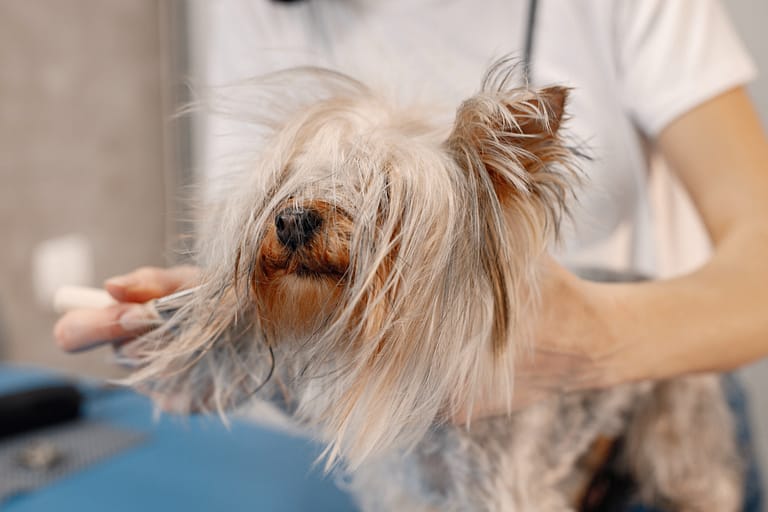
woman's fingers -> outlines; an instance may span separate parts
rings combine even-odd
[[[170,294],[180,289],[193,286],[198,278],[201,270],[197,267],[188,265],[168,268],[143,267],[127,274],[108,279],[105,283],[105,288],[118,302],[144,302]]]
[[[113,342],[137,336],[149,330],[157,325],[157,318],[152,309],[140,304],[123,303],[105,308],[73,310],[65,314],[59,319],[54,328],[54,335],[56,342],[61,349],[70,352],[76,352],[89,349],[109,342]]]
[[[179,266],[170,268],[143,267],[130,273],[109,279],[105,284],[106,291],[120,303],[102,308],[83,308],[70,311],[60,318],[54,328],[54,336],[59,347],[66,351],[75,352],[92,348],[106,343],[129,340],[150,330],[158,325],[158,317],[153,308],[142,303],[173,293],[179,289],[195,285],[201,271],[196,266]]]

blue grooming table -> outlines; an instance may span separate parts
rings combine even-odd
[[[147,441],[76,473],[28,494],[14,497],[2,507],[2,512],[40,512],[57,511],[70,512],[236,511],[295,512],[344,512],[356,510],[352,500],[335,486],[331,477],[323,478],[322,467],[312,467],[320,448],[308,441],[236,420],[228,429],[215,417],[179,418],[166,416],[153,420],[151,405],[145,397],[126,390],[93,393],[86,403],[86,416],[91,419],[146,433]],[[0,365],[0,393],[28,386],[60,381],[44,371]]]

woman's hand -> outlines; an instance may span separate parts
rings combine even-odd
[[[614,384],[621,380],[612,366],[613,360],[622,349],[621,340],[613,331],[611,320],[613,314],[611,298],[599,284],[581,279],[550,258],[546,259],[542,273],[541,290],[541,308],[534,327],[535,336],[532,351],[520,354],[516,361],[515,376],[516,390],[523,394],[546,394],[583,389],[606,387]]]
[[[513,409],[520,409],[539,401],[554,397],[568,391],[606,387],[622,382],[622,376],[617,374],[614,363],[622,349],[621,339],[614,334],[610,320],[613,315],[611,298],[599,284],[580,279],[548,257],[544,262],[542,272],[540,313],[534,323],[533,330],[535,337],[530,351],[521,351],[516,355]],[[505,398],[500,395],[484,397],[477,401],[471,415],[464,411],[458,414],[453,420],[463,424],[469,418],[502,415],[508,412]]]
[[[106,343],[125,342],[145,332],[153,319],[152,314],[142,303],[161,297],[193,285],[199,276],[199,268],[192,266],[178,266],[165,269],[150,267],[144,267],[127,274],[110,278],[105,282],[104,287],[119,304],[110,307],[93,309],[80,309],[68,312],[59,319],[54,328],[54,336],[59,347],[66,351],[73,352],[90,349]]]

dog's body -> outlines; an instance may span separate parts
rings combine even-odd
[[[352,79],[329,72],[307,70],[274,76],[260,84],[280,90],[269,110],[285,114],[263,124],[275,131],[270,143],[221,207],[214,227],[201,241],[201,263],[207,270],[200,292],[165,325],[136,343],[143,366],[131,380],[158,392],[187,397],[189,409],[229,409],[257,393],[278,404],[326,444],[329,465],[340,459],[351,473],[351,487],[366,511],[426,510],[571,511],[582,480],[577,463],[599,436],[623,436],[626,469],[635,475],[646,497],[683,510],[738,511],[741,492],[740,474],[728,411],[715,377],[696,377],[652,386],[645,384],[605,391],[576,394],[536,404],[515,415],[473,422],[471,428],[452,426],[446,419],[492,392],[511,401],[515,355],[528,341],[529,318],[534,317],[541,258],[558,230],[577,173],[575,154],[559,135],[567,91],[556,87],[536,91],[510,88],[511,68],[503,61],[492,68],[479,94],[461,105],[450,133],[416,111],[395,108]],[[314,79],[316,100],[292,102],[283,88],[287,80]]]
[[[408,456],[396,453],[361,468],[352,479],[352,488],[366,511],[567,511],[588,503],[584,498],[585,485],[593,475],[578,464],[597,438],[604,436],[626,436],[626,448],[619,463],[639,485],[636,498],[677,510],[694,511],[717,510],[740,510],[741,496],[740,470],[728,431],[729,420],[716,378],[696,378],[655,387],[641,386],[603,392],[582,393],[535,405],[508,418],[502,417],[479,421],[468,431],[462,427],[444,426],[429,432]]]

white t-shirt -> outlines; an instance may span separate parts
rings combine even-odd
[[[647,187],[650,146],[648,142],[675,118],[720,93],[751,80],[756,72],[718,0],[540,0],[535,33],[533,60],[533,85],[563,84],[572,87],[567,128],[578,140],[586,141],[593,159],[582,164],[588,180],[578,195],[574,226],[568,230],[558,258],[568,265],[593,265],[654,274],[651,212]],[[202,4],[196,16],[203,35],[206,85],[230,84],[260,74],[296,65],[318,65],[340,70],[364,82],[443,105],[452,112],[462,100],[474,93],[487,66],[496,58],[510,53],[522,55],[529,4],[528,0],[312,0],[287,4],[264,0],[219,0]],[[208,128],[206,161],[212,166],[228,147],[222,132],[233,129],[214,120]]]

